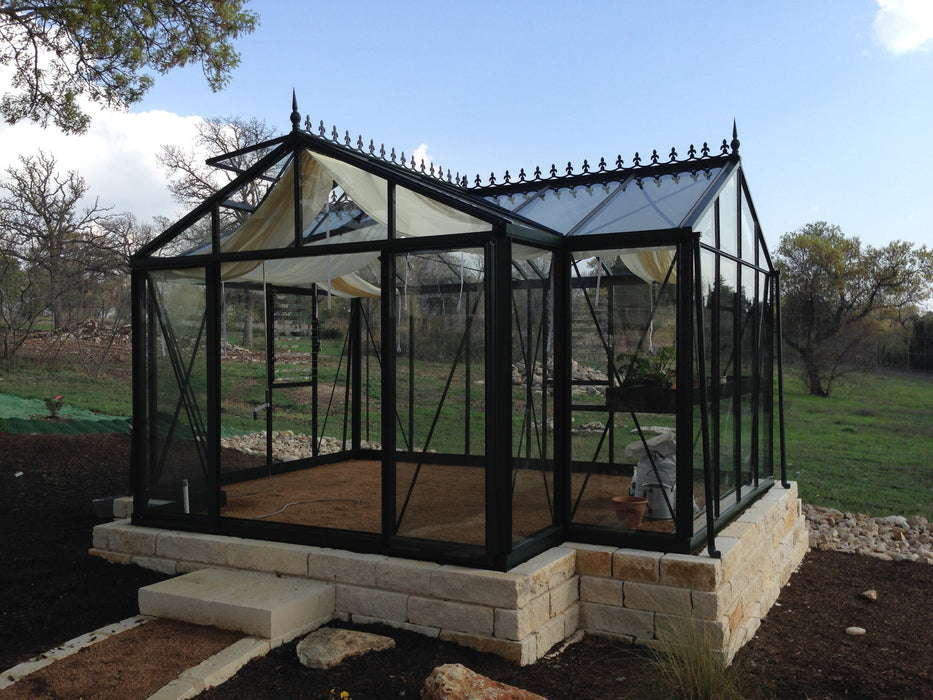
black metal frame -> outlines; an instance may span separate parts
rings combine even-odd
[[[609,169],[603,160],[596,170],[574,174],[569,164],[565,175],[525,177],[484,186],[478,182],[468,191],[465,177],[422,172],[375,149],[340,144],[335,130],[331,140],[298,129],[299,115],[293,109],[291,134],[254,147],[268,151],[257,163],[138,252],[132,259],[133,329],[133,433],[131,479],[134,496],[134,523],[382,553],[505,570],[564,540],[688,553],[704,546],[716,557],[715,533],[774,483],[774,474],[759,474],[759,404],[767,400],[772,408],[764,418],[774,419],[774,396],[761,380],[777,361],[781,481],[787,487],[784,453],[782,364],[778,279],[769,259],[760,260],[761,232],[755,224],[755,262],[723,252],[718,244],[720,205],[715,193],[727,177],[736,177],[737,246],[741,246],[742,201],[757,222],[739,161],[737,137],[713,156],[705,145],[699,156],[692,146],[687,159],[661,162],[656,153],[643,165],[637,154],[633,166]],[[473,303],[483,302],[485,324],[485,451],[481,461],[470,455],[470,421],[466,418],[463,462],[482,463],[485,470],[485,546],[476,546],[399,536],[399,524],[408,502],[396,502],[397,460],[408,455],[397,450],[395,296],[381,294],[381,388],[382,412],[382,525],[380,534],[222,518],[223,485],[233,478],[220,472],[221,326],[221,264],[377,251],[382,288],[390,289],[397,276],[396,256],[421,250],[452,250],[465,247],[483,250],[485,275]],[[695,462],[693,440],[677,441],[677,483],[692,487],[677,489],[674,533],[645,532],[575,524],[571,488],[571,347],[567,332],[553,333],[553,376],[545,376],[539,420],[546,432],[549,406],[554,420],[552,453],[544,448],[534,468],[553,470],[553,503],[548,501],[552,524],[516,543],[512,533],[512,482],[522,457],[512,455],[511,341],[515,290],[527,282],[513,280],[512,244],[530,245],[551,254],[553,321],[556,330],[569,328],[571,287],[588,282],[571,274],[571,258],[575,252],[668,245],[676,248],[677,377],[681,386],[698,386],[701,426],[694,426],[693,391],[676,392],[678,435],[701,434],[706,505],[705,526],[697,528],[692,508]],[[294,168],[294,245],[277,249],[221,253],[220,208],[239,184],[289,160],[299,163],[305,148],[341,160],[387,180],[388,237],[365,243],[329,242],[309,248],[303,247],[300,168]],[[165,512],[148,507],[151,472],[158,468],[154,440],[155,365],[152,359],[156,336],[173,341],[149,277],[150,271],[204,268],[205,313],[202,328],[206,342],[206,427],[197,439],[209,488],[203,514]],[[722,169],[678,228],[567,238],[482,199],[497,194],[613,182],[715,168]],[[756,274],[753,347],[751,484],[743,490],[741,466],[741,398],[735,392],[734,501],[723,506],[719,485],[720,393],[717,381],[723,370],[717,345],[707,375],[701,260],[703,249],[716,255],[715,277],[718,281],[720,257]],[[395,192],[399,185],[490,223],[489,233],[405,239],[395,231]],[[373,453],[361,449],[363,392],[361,354],[365,342],[359,301],[352,303],[346,349],[347,400],[344,418],[344,440],[349,430],[352,448],[337,456],[315,455],[276,470],[295,469]],[[152,253],[209,213],[212,244],[195,255],[154,257]],[[273,334],[267,329],[266,426],[270,443],[273,423]],[[711,205],[716,213],[716,246],[702,242],[694,228],[697,217]],[[738,304],[734,304],[734,357],[742,357]],[[190,372],[173,360],[183,404]],[[313,382],[312,433],[318,438],[316,368]],[[718,285],[709,330],[719,335]],[[534,363],[531,332],[521,339],[530,363]],[[769,339],[768,367],[761,366],[762,336]],[[614,435],[607,425],[610,463],[614,461]],[[619,377],[609,352],[609,385]],[[530,386],[526,387],[526,410],[535,412]],[[320,347],[316,328],[312,340],[314,364]],[[267,468],[272,471],[271,444],[267,444]],[[300,289],[316,300],[320,289]],[[277,288],[267,284],[269,305]],[[768,280],[759,293],[759,272]]]

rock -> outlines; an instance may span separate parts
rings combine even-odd
[[[857,636],[864,635],[867,631],[863,628],[855,626],[851,626],[845,629],[846,634],[853,636]]]
[[[864,598],[869,600],[876,601],[878,597],[877,591],[873,589],[868,590],[864,591],[859,595]]]
[[[447,664],[435,668],[425,681],[421,696],[422,700],[547,700],[541,696],[518,688],[494,681],[459,664]]]
[[[349,657],[361,655],[373,651],[380,651],[395,647],[395,641],[388,637],[352,630],[329,628],[321,628],[309,634],[298,644],[296,649],[299,660],[307,668],[324,669],[332,667]]]
[[[928,520],[920,516],[905,517],[901,516],[890,516],[875,518],[862,514],[842,513],[834,509],[803,504],[803,511],[809,530],[809,544],[812,549],[837,551],[875,557],[882,560],[927,563],[933,560],[933,536]]]
[[[890,523],[904,529],[908,529],[910,526],[906,517],[902,516],[892,515],[894,516],[888,516],[878,519],[882,522],[886,523]]]

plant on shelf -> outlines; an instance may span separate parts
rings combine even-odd
[[[666,389],[676,388],[676,348],[672,346],[666,346],[653,350],[631,353],[622,353],[616,358],[620,365],[626,367],[626,373],[623,380],[623,386],[646,385],[656,386]]]
[[[666,346],[653,350],[621,354],[616,358],[624,372],[621,386],[611,387],[607,390],[607,406],[610,410],[621,411],[660,413],[671,413],[675,411],[676,367],[676,347]]]

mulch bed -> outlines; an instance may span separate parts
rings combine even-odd
[[[124,435],[16,435],[0,433],[0,634],[0,671],[76,636],[137,613],[136,589],[165,577],[134,567],[111,565],[87,555],[95,520],[92,498],[125,493],[130,439]],[[748,697],[873,698],[884,697],[933,698],[933,566],[884,561],[859,556],[813,551],[793,577],[752,642],[741,651],[736,662],[744,677]],[[522,669],[497,658],[396,629],[376,628],[397,640],[395,650],[367,655],[327,671],[312,671],[299,664],[292,644],[250,663],[234,678],[204,697],[325,698],[345,690],[353,699],[418,697],[424,678],[438,664],[458,662],[495,679],[532,690],[554,700],[572,698],[657,697],[653,675],[644,650],[588,636],[559,655]],[[844,630],[851,625],[866,628],[865,636],[848,636]],[[859,595],[868,588],[878,591],[877,602]]]

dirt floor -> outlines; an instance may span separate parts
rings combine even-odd
[[[0,671],[85,632],[136,614],[136,589],[164,577],[141,569],[108,564],[87,555],[94,519],[92,498],[125,493],[130,438],[122,435],[55,436],[0,434],[0,622]],[[874,698],[933,698],[933,566],[885,561],[816,550],[808,555],[753,639],[736,658],[747,697]],[[396,629],[376,628],[397,640],[395,650],[367,655],[328,671],[312,671],[299,665],[292,643],[250,663],[231,680],[204,697],[255,698],[327,698],[346,690],[353,699],[418,697],[423,680],[437,664],[458,662],[495,679],[532,690],[554,700],[573,698],[660,697],[645,651],[589,636],[554,657],[522,669],[497,658]],[[134,652],[116,655],[119,674],[131,684],[138,660],[152,653],[143,643]],[[866,629],[865,636],[848,636],[844,630],[852,625]],[[861,592],[876,589],[877,601],[867,600]],[[124,697],[147,697],[145,692],[135,695],[127,684]]]

